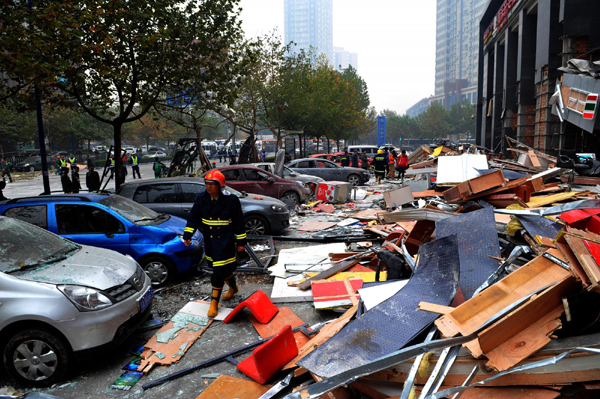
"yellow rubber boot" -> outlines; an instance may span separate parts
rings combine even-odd
[[[222,288],[218,288],[213,286],[212,289],[212,297],[210,307],[207,314],[208,317],[216,317],[218,313],[218,305],[222,290]]]
[[[225,279],[225,283],[227,284],[229,288],[227,292],[223,295],[223,300],[227,301],[231,299],[238,291],[238,289],[234,275],[232,274],[231,276]]]

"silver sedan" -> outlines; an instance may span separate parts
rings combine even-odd
[[[354,186],[363,185],[370,179],[368,171],[360,168],[348,167],[343,167],[325,159],[309,158],[305,158],[303,159],[294,160],[286,164],[289,168],[299,173],[316,176],[320,177],[327,181],[345,181],[350,183]]]

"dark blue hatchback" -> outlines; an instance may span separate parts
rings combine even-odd
[[[193,237],[191,247],[186,248],[182,238],[186,221],[178,217],[157,213],[133,201],[117,195],[101,194],[71,194],[30,197],[13,199],[0,204],[0,215],[19,219],[41,227],[77,243],[110,249],[131,257],[137,261],[149,276],[154,287],[164,286],[170,281],[175,273],[182,273],[194,269],[201,261],[203,238],[198,231]]]

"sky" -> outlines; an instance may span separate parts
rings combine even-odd
[[[367,82],[371,103],[378,112],[388,109],[404,114],[406,110],[420,100],[434,94],[435,68],[435,42],[436,0],[333,0],[333,45],[358,54],[358,73]],[[267,34],[275,29],[283,41],[284,23],[283,0],[240,0],[242,27],[249,38]]]

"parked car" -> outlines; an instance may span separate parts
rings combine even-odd
[[[167,157],[167,154],[165,152],[161,151],[155,151],[157,152],[148,153],[147,156],[152,158],[159,157]]]
[[[70,195],[48,195],[33,197],[11,199],[0,205],[0,215],[12,217],[29,222],[77,243],[110,249],[132,257],[141,265],[155,287],[165,286],[175,274],[193,270],[201,261],[203,236],[197,231],[192,239],[194,245],[189,249],[185,247],[182,239],[186,221],[178,217],[158,213],[126,198],[112,194],[81,193]]]
[[[227,185],[239,191],[256,194],[269,196],[275,198],[280,199],[289,206],[294,206],[307,200],[310,196],[311,192],[307,186],[297,182],[284,179],[253,165],[234,165],[218,169],[225,175]]]
[[[162,179],[133,180],[122,185],[117,193],[122,196],[137,202],[159,213],[165,213],[186,219],[188,218],[197,195],[205,191],[205,184],[203,179],[187,177],[174,177]],[[282,201],[266,196],[255,197],[251,195],[243,194],[229,186],[225,188],[231,195],[235,195],[240,199],[247,234],[255,235],[276,234],[289,226],[289,213],[286,206]]]
[[[35,387],[50,386],[61,380],[70,368],[74,358],[86,357],[95,353],[107,354],[106,350],[120,343],[138,328],[150,315],[153,296],[150,280],[133,258],[109,250],[77,244],[34,225],[12,218],[0,217],[0,231],[2,255],[0,259],[0,342],[6,371],[18,383]],[[30,220],[39,222],[42,215],[32,210]]]
[[[311,190],[312,195],[316,190],[317,184],[325,180],[321,178],[316,176],[304,174],[299,173],[292,170],[288,167],[284,165],[283,170],[283,179],[295,181],[306,184]],[[265,163],[256,163],[252,164],[262,169],[274,174],[275,168],[275,163],[263,162]]]
[[[379,148],[377,146],[371,145],[352,145],[347,147],[348,153],[352,153],[356,150],[358,152],[359,156],[363,154],[363,151],[366,151],[367,157],[371,158],[375,157]]]
[[[360,168],[348,167],[343,167],[334,163],[324,159],[305,158],[301,159],[295,160],[287,164],[289,168],[299,173],[308,174],[320,177],[328,181],[348,181],[352,186],[363,185],[370,179],[368,171]]]
[[[16,164],[15,167],[16,171],[27,171],[31,172],[39,170],[42,170],[42,160],[41,156],[33,156],[27,158],[23,161]],[[50,157],[46,157],[48,169],[54,169],[54,160]]]

